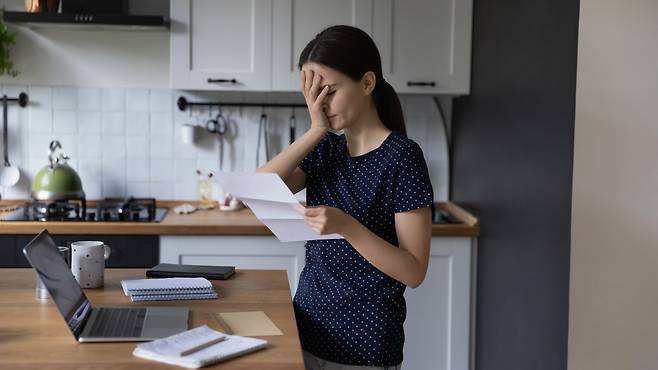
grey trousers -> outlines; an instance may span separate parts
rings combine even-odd
[[[303,355],[305,367],[306,370],[401,370],[401,364],[394,366],[383,367],[371,366],[364,366],[346,365],[337,363],[322,359],[306,351],[303,351]]]

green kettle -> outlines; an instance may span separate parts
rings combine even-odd
[[[74,169],[65,162],[70,158],[62,151],[62,147],[59,141],[54,140],[50,143],[49,150],[50,150],[48,158],[50,163],[37,173],[31,187],[31,197],[36,200],[61,200],[84,199],[85,197],[80,178]],[[59,148],[60,151],[56,157],[55,155]]]

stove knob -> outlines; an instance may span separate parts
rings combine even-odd
[[[109,211],[105,211],[103,214],[103,220],[105,221],[109,221],[111,217],[111,215]]]
[[[139,221],[140,219],[140,212],[138,211],[133,211],[132,214],[132,220],[135,221]]]

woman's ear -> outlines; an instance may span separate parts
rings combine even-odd
[[[361,84],[364,95],[370,95],[374,89],[376,85],[376,75],[371,71],[367,71],[363,76],[361,80]]]

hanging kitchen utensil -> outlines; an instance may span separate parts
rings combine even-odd
[[[289,139],[289,144],[291,144],[295,141],[296,131],[296,119],[294,111],[294,106],[292,109],[292,113],[290,117],[289,124],[289,130],[290,134]]]
[[[267,115],[264,113],[262,113],[260,119],[259,124],[257,144],[256,153],[256,167],[258,167],[260,163],[260,154],[261,136],[264,143],[265,153],[266,162],[269,161],[270,156],[269,147],[269,135],[267,125]]]
[[[20,172],[18,168],[10,164],[8,156],[8,100],[7,95],[3,95],[2,99],[3,109],[3,140],[4,160],[4,164],[0,171],[0,185],[4,187],[10,187],[15,185],[19,181],[20,177]]]

